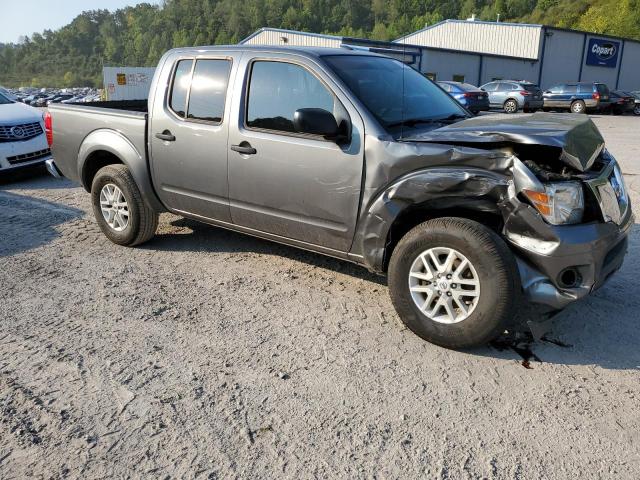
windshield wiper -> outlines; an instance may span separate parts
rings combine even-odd
[[[411,127],[420,124],[425,124],[440,123],[440,121],[438,120],[423,118],[413,118],[411,119],[407,119],[400,121],[390,123],[386,125],[388,129],[389,128],[397,127],[402,126],[407,126]]]
[[[433,121],[440,123],[453,123],[458,120],[470,118],[467,115],[454,113],[446,117],[436,119]]]
[[[446,117],[438,118],[412,118],[387,124],[387,128],[391,128],[395,127],[404,126],[413,127],[419,124],[449,124],[454,122],[460,119],[464,119],[468,118],[468,116],[461,114],[454,113]]]

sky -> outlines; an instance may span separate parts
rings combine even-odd
[[[60,0],[56,1],[48,0],[0,0],[0,43],[17,42],[20,36],[24,35],[31,36],[35,31],[40,33],[46,29],[55,30],[69,23],[78,15],[86,10],[105,9],[112,11],[127,6],[132,6],[143,2],[139,0]],[[162,0],[144,0],[148,3],[160,4]]]

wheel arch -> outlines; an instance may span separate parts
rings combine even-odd
[[[426,170],[410,174],[397,181],[375,197],[363,217],[357,236],[358,240],[357,244],[363,257],[364,264],[371,270],[380,273],[386,272],[391,256],[399,240],[415,226],[434,218],[457,217],[475,220],[488,226],[499,234],[503,224],[503,218],[499,204],[508,198],[509,181],[506,175],[481,169],[471,168],[463,170],[456,168],[445,167]]]
[[[100,129],[92,132],[83,140],[78,153],[78,174],[85,191],[90,192],[93,179],[98,171],[105,166],[113,164],[122,164],[127,166],[138,187],[145,202],[155,211],[160,212],[165,211],[155,192],[151,183],[149,167],[146,158],[146,152],[141,152],[121,133],[108,129]]]

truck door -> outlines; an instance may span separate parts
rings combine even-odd
[[[341,252],[349,251],[354,234],[358,211],[364,162],[364,127],[361,117],[345,95],[325,72],[306,57],[282,54],[270,54],[266,56],[244,53],[237,83],[243,83],[242,94],[234,98],[233,112],[237,117],[229,131],[229,196],[232,221],[237,225]],[[349,141],[338,143],[316,136],[296,133],[293,126],[294,112],[302,108],[319,108],[332,112],[338,123],[345,122],[351,125],[352,134]]]
[[[177,211],[223,221],[230,221],[227,175],[227,143],[231,89],[227,88],[240,56],[236,53],[217,52],[206,55],[176,55],[168,59],[157,85],[150,120],[149,145],[153,179],[159,196],[166,206]]]

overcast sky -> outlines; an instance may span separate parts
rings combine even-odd
[[[112,11],[125,6],[130,6],[145,2],[137,0],[64,0],[60,1],[46,0],[0,0],[0,42],[6,43],[11,42],[17,42],[19,37],[23,35],[31,36],[35,32],[40,33],[46,29],[55,30],[67,24],[78,15],[86,10],[107,9]],[[162,0],[146,0],[146,3],[152,3],[159,4]]]

